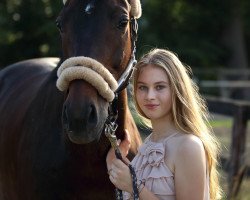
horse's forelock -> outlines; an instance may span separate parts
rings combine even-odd
[[[132,0],[130,1],[131,9],[131,15],[136,18],[137,18],[137,19],[141,17],[142,12],[141,8],[141,4],[140,0]],[[67,0],[63,0],[63,4],[66,4]]]

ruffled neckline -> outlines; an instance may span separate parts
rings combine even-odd
[[[152,134],[152,132],[145,140],[143,144],[138,149],[138,153],[137,155],[132,162],[135,166],[136,171],[140,171],[142,170],[147,171],[148,168],[154,168],[161,169],[163,170],[160,170],[164,177],[174,176],[173,175],[173,174],[169,168],[165,163],[165,145],[167,141],[168,140],[176,135],[178,133],[175,133],[161,140],[157,141],[153,141],[151,140]],[[155,171],[156,170],[152,169],[151,172]],[[165,168],[165,172],[163,172],[164,170]]]
[[[159,197],[162,196],[175,196],[174,181],[174,176],[173,174],[165,163],[165,151],[166,141],[173,137],[173,136],[177,134],[173,134],[160,141],[155,142],[150,139],[151,135],[146,138],[143,144],[139,147],[138,152],[136,156],[131,163],[135,170],[138,181],[144,182],[146,187],[155,194]],[[125,199],[129,199],[130,195],[125,192]]]

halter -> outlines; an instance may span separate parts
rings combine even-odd
[[[137,34],[138,28],[138,24],[136,19],[135,18],[131,18],[130,22],[131,32],[132,48],[132,52],[130,60],[125,70],[118,81],[118,87],[115,93],[118,93],[127,87],[128,83],[133,71],[134,67],[137,62],[135,58],[136,48]]]

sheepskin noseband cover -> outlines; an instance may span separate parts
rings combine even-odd
[[[100,63],[92,58],[86,57],[80,56],[82,57],[72,57],[64,61],[58,69],[57,74],[58,77],[56,85],[59,90],[63,91],[67,90],[71,81],[77,79],[82,79],[86,81],[96,88],[100,95],[104,98],[109,102],[111,102],[114,98],[114,92],[117,88],[118,87],[117,82],[111,73]]]

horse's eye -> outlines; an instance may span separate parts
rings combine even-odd
[[[117,28],[122,29],[126,27],[129,21],[129,19],[127,18],[122,18],[121,20],[120,18],[119,24],[118,22]]]
[[[57,18],[55,22],[56,25],[60,32],[62,32],[62,28],[61,19],[59,18]]]

